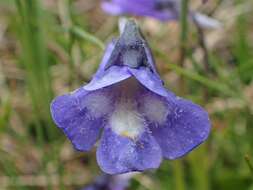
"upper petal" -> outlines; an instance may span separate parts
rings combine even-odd
[[[186,154],[206,140],[209,134],[211,126],[207,113],[204,109],[197,105],[189,101],[182,99],[178,99],[175,104],[169,101],[168,102],[171,110],[169,115],[167,116],[167,120],[164,125],[156,126],[158,125],[150,125],[152,133],[161,147],[164,157],[168,159],[175,159],[182,156]]]
[[[136,171],[143,171],[147,169],[151,169],[159,167],[162,157],[161,151],[159,146],[153,137],[149,133],[145,132],[136,140],[133,140],[129,138],[118,135],[109,128],[105,128],[100,144],[97,151],[97,160],[99,165],[104,172],[111,174],[116,174],[129,172]]]
[[[129,68],[130,73],[144,86],[151,91],[161,96],[165,97],[170,96],[174,97],[175,95],[171,92],[166,90],[164,86],[163,82],[157,74],[153,72],[149,69],[144,67],[142,67],[138,69],[133,69]]]
[[[110,57],[107,62],[105,69],[109,68],[114,65],[123,66],[127,66],[131,68],[138,68],[142,66],[146,67],[150,69],[155,72],[155,67],[153,62],[154,61],[149,58],[151,57],[151,53],[148,49],[148,45],[141,34],[138,25],[132,20],[126,20],[122,19],[120,23],[121,30],[121,34],[119,39],[116,41],[115,46],[113,50],[110,55]]]
[[[103,113],[99,113],[98,115],[92,115],[96,108],[92,105],[86,105],[85,99],[90,96],[87,92],[82,89],[79,89],[73,93],[60,96],[54,99],[51,104],[51,112],[53,119],[56,124],[65,134],[69,138],[76,149],[82,151],[86,151],[92,148],[98,138],[99,132],[103,125],[103,119],[102,117]],[[89,107],[90,110],[86,109]],[[88,101],[91,102],[93,101]]]
[[[95,90],[109,86],[122,81],[129,78],[129,77],[134,76],[139,82],[145,86],[150,90],[162,96],[174,95],[170,93],[164,88],[163,83],[158,74],[156,70],[155,64],[149,47],[147,43],[143,38],[136,23],[131,20],[125,22],[122,33],[120,37],[117,41],[110,44],[105,52],[105,55],[99,68],[97,72],[90,83],[85,86],[84,85],[84,89],[90,91]]]
[[[122,81],[131,77],[131,73],[129,73],[128,68],[123,66],[111,66],[111,67],[106,70],[107,71],[102,72],[98,75],[95,76],[88,84],[83,87],[85,90],[90,91],[96,90],[109,86]]]

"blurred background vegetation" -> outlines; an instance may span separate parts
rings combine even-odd
[[[73,90],[79,86],[88,82],[98,66],[103,54],[104,45],[114,36],[118,36],[117,18],[109,16],[102,12],[98,0],[0,0],[0,189],[19,189],[23,190],[40,189],[59,189],[64,190],[79,189],[94,179],[100,172],[95,160],[95,150],[90,153],[81,153],[74,151],[70,143],[53,123],[50,116],[49,105],[53,97]],[[204,5],[192,0],[189,5],[223,22],[221,28],[209,30],[205,29],[197,29],[194,23],[189,23],[185,38],[186,56],[184,67],[180,66],[180,23],[174,21],[166,23],[161,23],[149,18],[136,18],[152,49],[161,75],[169,89],[204,106],[209,112],[213,126],[210,139],[187,156],[178,161],[164,161],[160,169],[135,176],[129,189],[144,190],[228,190],[253,190],[253,39],[253,0],[213,0]],[[184,88],[180,85],[183,80]]]

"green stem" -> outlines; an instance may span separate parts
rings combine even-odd
[[[238,94],[228,87],[228,86],[217,81],[211,80],[199,74],[183,68],[175,64],[171,63],[171,61],[166,54],[154,48],[155,53],[159,55],[159,57],[165,61],[168,67],[174,71],[178,74],[182,75],[182,76],[198,82],[207,87],[218,92],[223,94],[224,95],[234,97],[232,96],[237,96],[238,98]]]
[[[74,35],[91,43],[92,43],[97,46],[102,50],[104,50],[105,47],[103,42],[99,39],[93,35],[85,31],[79,27],[77,26],[73,26],[71,29],[71,31]]]
[[[188,25],[187,19],[188,15],[188,0],[182,0],[181,7],[180,24],[180,30],[181,28],[180,37],[180,55],[179,66],[183,68],[186,59],[187,43]],[[183,77],[181,77],[179,83],[182,95],[185,93],[186,89],[185,82]]]
[[[208,158],[206,155],[206,146],[202,145],[203,146],[199,148],[192,153],[191,154],[188,158],[189,158],[189,162],[192,174],[194,181],[194,189],[197,190],[207,190],[209,189],[208,174]]]
[[[181,48],[184,48],[185,49],[187,44],[187,40],[188,28],[188,0],[182,0],[181,7],[180,24],[181,29],[180,38],[180,42]]]
[[[252,175],[253,175],[253,165],[251,161],[249,156],[247,155],[245,155],[245,160],[249,168]]]
[[[183,165],[182,160],[178,160],[174,161],[173,167],[174,175],[174,186],[175,188],[173,189],[178,190],[185,190],[186,188],[185,189],[184,173]]]
[[[67,50],[69,57],[68,56],[69,75],[68,79],[69,81],[69,85],[70,89],[71,89],[75,79],[75,65],[73,55],[73,48],[75,44],[75,38],[73,34],[71,33],[71,29],[73,24],[72,9],[71,11],[72,4],[72,0],[58,0],[59,4],[58,5],[61,24],[66,31],[65,36],[67,42]]]

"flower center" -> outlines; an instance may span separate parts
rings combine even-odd
[[[112,115],[110,119],[110,125],[113,131],[118,134],[124,136],[131,138],[135,138],[140,134],[142,133],[145,125],[145,120],[137,110],[136,105],[136,103],[129,100],[124,100],[126,101],[119,102],[116,106],[116,108]]]
[[[114,112],[112,114],[110,118],[109,123],[113,131],[118,134],[124,136],[134,139],[144,131],[145,123],[145,121],[141,114],[139,113],[136,99],[136,95],[139,91],[141,87],[137,80],[133,78],[131,78],[122,82],[116,87],[117,99],[115,106]]]
[[[98,119],[104,116],[108,118],[108,125],[116,134],[127,137],[132,139],[136,139],[145,129],[148,122],[152,122],[161,126],[167,121],[167,117],[170,113],[170,109],[168,104],[160,97],[152,93],[146,89],[133,77],[130,78],[108,88],[88,94],[82,101],[81,107],[86,107],[88,115],[91,119]]]

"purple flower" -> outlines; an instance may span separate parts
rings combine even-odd
[[[180,16],[181,6],[181,0],[103,0],[101,4],[102,9],[106,12],[112,15],[125,15],[146,16],[150,17],[163,21],[178,20]],[[194,12],[190,12],[189,14],[190,18],[194,19],[198,24],[200,26],[204,28],[210,29],[211,28],[217,28],[221,27],[221,23],[215,19],[209,17],[200,13]]]
[[[80,151],[87,151],[92,148],[100,136],[100,132],[102,131],[101,139],[98,146],[97,153],[97,162],[103,171],[110,174],[116,174],[134,171],[142,171],[159,167],[163,157],[167,159],[175,159],[183,156],[189,152],[205,140],[208,136],[210,129],[210,123],[207,112],[204,109],[190,101],[177,97],[171,92],[165,89],[162,81],[156,70],[154,62],[149,48],[146,42],[140,34],[137,26],[134,21],[127,21],[119,39],[114,41],[108,45],[105,54],[98,70],[91,82],[71,93],[57,97],[51,104],[51,111],[54,121],[70,140],[76,149]]]
[[[136,175],[132,173],[128,173],[130,174],[113,175],[115,176],[107,175],[105,174],[100,176],[96,178],[94,182],[88,186],[83,188],[82,190],[124,190],[129,186],[129,182],[133,175]]]
[[[114,15],[123,15],[127,14],[139,16],[147,16],[155,18],[162,21],[165,21],[178,18],[180,14],[180,0],[104,0],[101,5],[103,10],[108,13]]]

